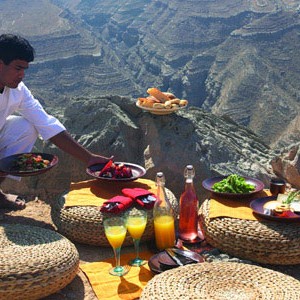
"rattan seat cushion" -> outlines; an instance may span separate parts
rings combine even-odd
[[[13,300],[38,299],[47,296],[56,292],[68,285],[75,277],[79,268],[79,257],[78,252],[74,245],[67,239],[54,231],[38,227],[18,224],[0,224],[0,300],[14,299]]]
[[[107,247],[111,247],[108,242],[104,234],[103,219],[112,215],[99,212],[99,207],[93,206],[78,206],[64,207],[66,194],[64,193],[51,209],[51,214],[53,222],[57,227],[59,232],[68,238],[72,241],[90,245],[93,245]],[[147,211],[147,215],[148,219],[145,231],[141,239],[141,242],[149,241],[154,238],[153,211],[152,209]],[[178,217],[178,201],[172,192],[166,188],[166,192],[171,204],[174,209],[174,217]],[[132,237],[127,233],[123,246],[129,246],[133,245]]]
[[[217,300],[280,300],[287,299],[292,300],[300,299],[300,282],[292,277],[269,269],[247,264],[227,262],[218,262],[214,263],[204,263],[188,265],[163,272],[150,280],[144,288],[140,300],[154,300],[193,299],[206,300],[210,299]]]
[[[257,221],[224,217],[213,218],[209,219],[209,200],[205,200],[201,206],[199,211],[202,228],[205,234],[207,242],[213,246],[231,255],[265,264],[284,265],[291,265],[300,264],[300,223],[292,223],[269,221]]]

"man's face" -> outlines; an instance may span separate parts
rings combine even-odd
[[[10,88],[17,88],[18,84],[22,81],[25,75],[25,70],[29,67],[29,63],[23,60],[13,60],[10,64],[6,65],[1,59],[0,62],[0,88],[2,89],[6,86]]]

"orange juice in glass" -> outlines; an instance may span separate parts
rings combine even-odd
[[[108,240],[114,251],[115,258],[116,262],[116,267],[112,268],[109,272],[111,275],[118,276],[122,276],[126,274],[129,270],[127,268],[120,265],[120,255],[121,247],[124,241],[126,234],[127,230],[125,220],[123,217],[114,217],[104,220],[103,222],[105,234]]]
[[[128,265],[135,266],[139,266],[143,265],[147,262],[146,261],[140,258],[139,255],[139,248],[140,240],[145,230],[147,222],[147,215],[146,211],[142,210],[132,209],[127,213],[126,218],[126,223],[127,229],[129,233],[133,239],[134,245],[136,252],[136,258],[131,260]]]
[[[126,235],[126,231],[123,226],[112,226],[108,228],[106,232],[106,236],[110,244],[113,248],[118,248],[122,246],[124,240]]]
[[[173,216],[167,215],[161,215],[154,218],[154,226],[156,245],[158,249],[162,250],[168,248],[173,247],[175,242],[175,229],[174,220]]]

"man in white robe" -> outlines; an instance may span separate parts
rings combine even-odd
[[[83,162],[88,166],[98,163],[105,163],[111,158],[92,153],[86,149],[70,136],[65,127],[55,117],[48,114],[43,108],[37,99],[35,99],[29,90],[22,81],[26,70],[34,59],[34,49],[27,40],[19,36],[8,34],[2,34],[0,37],[0,159],[18,153],[31,152],[36,140],[39,135],[45,140],[49,140],[63,151],[73,156]],[[15,209],[21,209],[25,208],[25,201],[21,199],[16,195],[6,194],[0,189],[0,208]],[[0,185],[8,174],[0,173]]]

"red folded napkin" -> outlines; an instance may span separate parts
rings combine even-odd
[[[131,198],[139,205],[144,208],[149,209],[153,208],[154,205],[156,200],[156,196],[151,192],[148,190],[140,188],[124,188],[123,190],[122,188],[122,193],[126,196]]]
[[[134,200],[133,199],[129,197],[123,196],[118,195],[104,202],[101,208],[100,209],[101,212],[112,213],[118,213],[122,212],[132,205],[132,204]]]

